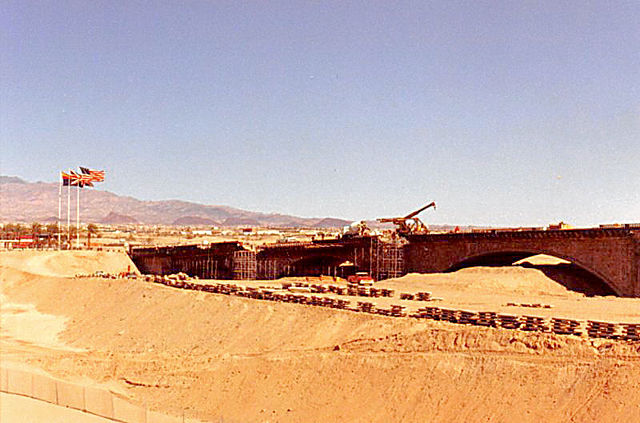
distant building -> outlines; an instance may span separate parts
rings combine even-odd
[[[565,223],[561,221],[557,224],[551,224],[548,226],[548,230],[562,230],[571,229],[575,228],[572,225]]]

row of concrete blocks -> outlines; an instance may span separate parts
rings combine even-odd
[[[431,319],[463,324],[468,324],[491,327],[499,327],[509,329],[517,329],[526,331],[549,332],[566,335],[587,335],[594,338],[621,339],[621,340],[640,341],[640,323],[615,323],[596,321],[586,321],[558,318],[549,318],[537,316],[502,314],[494,312],[479,312],[464,310],[450,309],[439,307],[423,307],[410,317]]]
[[[233,284],[222,284],[218,283],[209,285],[189,283],[188,281],[179,281],[173,280],[167,281],[163,280],[159,282],[169,286],[186,289],[190,289],[222,294],[239,296],[247,298],[266,300],[316,306],[320,306],[353,311],[365,312],[382,315],[397,317],[403,317],[407,315],[404,311],[405,307],[398,305],[394,305],[387,309],[374,307],[373,303],[363,302],[359,302],[356,308],[350,307],[351,302],[347,300],[325,297],[284,292],[271,289],[261,288],[246,287]],[[297,287],[305,287],[296,284]]]
[[[386,289],[382,288],[366,287],[354,285],[351,285],[347,288],[346,295],[350,296],[371,297],[377,298],[382,297],[394,297],[394,290]]]
[[[244,296],[243,291],[260,290],[268,293],[270,290],[262,288],[251,288],[235,284],[219,283],[207,284],[190,282],[189,280],[161,278],[151,280],[154,282],[178,288],[187,289],[226,294],[236,294]],[[392,297],[395,291],[388,289],[377,289],[372,287],[346,288],[333,285],[322,286],[317,284],[313,285],[299,283],[293,284],[284,283],[282,288],[287,289],[291,287],[308,288],[310,293],[323,293],[330,292],[342,295],[372,297]]]
[[[388,309],[376,307],[373,303],[369,302],[358,302],[358,305],[356,311],[387,316],[396,317],[404,317],[407,315],[405,311],[406,307],[401,305],[392,305]]]
[[[264,300],[268,300],[288,303],[301,304],[324,307],[337,308],[345,310],[349,308],[350,301],[327,297],[320,297],[315,295],[292,294],[285,292],[274,292],[272,293],[262,293],[262,295],[250,296],[248,297]]]
[[[425,301],[429,301],[433,300],[431,292],[418,292],[414,294],[410,293],[401,293],[400,295],[400,299],[403,300],[410,300]]]
[[[48,376],[11,368],[0,368],[0,391],[11,394],[15,394],[43,401],[53,404],[77,410],[116,421],[127,423],[178,423],[184,420],[180,417],[168,416],[139,406],[107,390],[91,387],[82,386],[55,379]]]
[[[495,312],[480,312],[433,307],[425,307],[408,316],[416,318],[426,318],[457,323],[528,331],[547,332],[566,335],[581,335],[586,333],[589,337],[640,341],[640,323],[615,323],[595,321],[582,321],[570,319],[554,318],[548,318],[536,316],[521,316],[509,314],[499,314]],[[211,285],[195,284],[184,281],[169,281],[168,285],[177,287],[238,296],[249,298],[328,307],[395,317],[403,317],[407,316],[404,306],[392,305],[390,309],[376,308],[372,302],[358,302],[357,308],[352,308],[349,301],[325,297],[311,296],[277,291],[261,288],[251,288],[230,284],[215,284]]]
[[[315,293],[334,293],[338,295],[360,296],[373,297],[391,297],[394,295],[394,291],[389,289],[380,289],[372,287],[365,287],[354,284],[350,284],[348,287],[332,284],[325,285],[319,284],[293,283],[283,283],[282,285],[283,289],[287,289],[292,286],[296,287],[309,288],[310,292]]]

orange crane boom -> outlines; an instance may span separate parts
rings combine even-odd
[[[414,233],[428,233],[428,227],[419,219],[416,216],[423,211],[431,207],[436,208],[436,202],[431,202],[425,206],[403,217],[385,218],[380,218],[376,220],[381,223],[394,223],[397,227],[396,231],[400,235],[406,235]]]

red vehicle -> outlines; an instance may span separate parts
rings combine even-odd
[[[347,282],[351,283],[355,283],[359,285],[371,285],[374,283],[374,279],[366,272],[358,272],[354,275],[348,276]]]

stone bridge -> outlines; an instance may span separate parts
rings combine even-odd
[[[239,242],[223,242],[206,245],[191,245],[156,247],[132,248],[129,254],[138,269],[144,274],[168,275],[183,272],[191,276],[207,279],[233,279],[233,259],[236,252],[244,250]]]
[[[520,259],[539,254],[545,254],[566,260],[598,277],[618,295],[628,297],[640,297],[640,229],[635,228],[604,228],[561,230],[493,231],[475,233],[410,235],[404,252],[405,272],[431,273],[451,271],[464,267],[479,265],[508,265]]]
[[[606,292],[628,297],[640,297],[640,229],[634,226],[623,228],[601,228],[566,230],[537,230],[515,231],[496,230],[476,233],[409,235],[404,247],[394,243],[386,243],[377,237],[357,237],[298,243],[264,245],[255,251],[246,249],[238,242],[217,243],[206,246],[193,245],[152,248],[133,248],[130,254],[134,262],[143,273],[166,274],[182,272],[205,279],[275,279],[287,276],[315,276],[319,275],[342,276],[358,271],[369,272],[376,280],[399,276],[410,272],[427,273],[452,271],[465,267],[485,265],[509,265],[518,260],[537,254],[545,254],[567,260],[593,277],[585,283],[604,287]],[[347,269],[341,265],[348,261],[353,265]]]
[[[274,279],[285,276],[315,276],[319,275],[342,276],[340,265],[348,261],[353,264],[352,271],[362,271],[371,272],[375,260],[373,247],[377,245],[378,239],[374,237],[355,237],[339,239],[317,241],[305,243],[275,244],[262,247],[257,254],[257,279]]]
[[[129,254],[142,273],[164,275],[182,272],[205,279],[275,279],[288,276],[315,276],[324,275],[345,277],[355,272],[362,271],[367,272],[379,279],[403,275],[402,255],[403,249],[399,244],[385,243],[377,237],[354,237],[299,243],[272,244],[259,247],[256,251],[247,249],[237,242],[216,243],[207,245],[194,245],[139,248],[132,248]],[[344,266],[347,261],[350,265]]]

